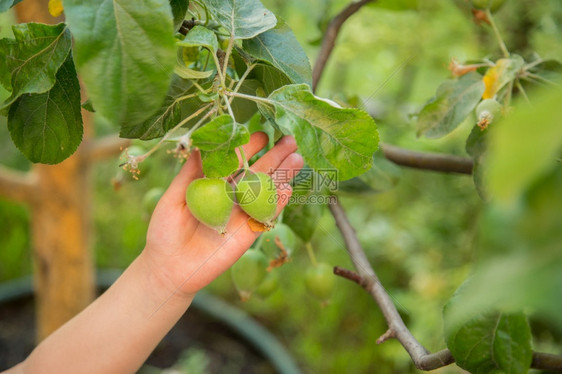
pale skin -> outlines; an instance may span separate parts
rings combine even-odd
[[[171,184],[157,206],[150,221],[145,248],[112,286],[88,307],[38,345],[26,360],[1,374],[38,373],[135,373],[160,341],[189,307],[196,293],[229,268],[252,244],[259,235],[249,228],[247,215],[235,206],[224,236],[198,222],[190,213],[185,201],[185,191],[190,182],[203,176],[199,152],[193,152]],[[279,200],[278,213],[282,210],[291,193],[289,182],[303,166],[303,158],[295,153],[297,149],[294,138],[285,136],[275,146],[252,165],[251,170],[270,173],[278,188]],[[249,143],[244,146],[245,154],[249,159],[267,145],[267,136],[263,133],[253,133]]]

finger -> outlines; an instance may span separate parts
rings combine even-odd
[[[161,200],[172,203],[185,203],[185,194],[187,186],[194,180],[203,177],[200,152],[194,149],[180,171],[173,180]]]
[[[242,147],[244,151],[245,155],[248,160],[252,158],[256,154],[264,148],[268,143],[268,135],[263,132],[256,132],[250,135],[250,141]],[[238,157],[239,161],[239,167],[241,168],[243,166],[243,162],[238,147],[235,151]]]
[[[297,144],[293,136],[284,136],[276,145],[252,165],[251,168],[254,172],[264,172],[270,174],[272,174],[290,154],[294,153],[297,149]]]
[[[275,184],[278,185],[284,184],[291,181],[300,171],[304,165],[304,161],[302,155],[295,153],[293,153],[288,156],[282,162],[272,175],[272,180],[273,178]]]

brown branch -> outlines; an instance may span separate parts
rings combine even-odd
[[[558,355],[548,354],[546,353],[534,352],[531,367],[535,369],[551,371],[562,372],[562,356]]]
[[[407,328],[390,297],[378,279],[366,257],[365,253],[345,212],[337,199],[335,203],[328,205],[346,244],[347,250],[358,273],[339,267],[334,267],[334,274],[350,280],[362,286],[373,298],[381,310],[388,324],[388,329],[377,341],[378,345],[391,338],[397,339],[409,354],[416,367],[421,370],[429,371],[452,364],[455,360],[448,349],[444,349],[435,353],[431,353],[419,343]],[[556,371],[562,371],[562,356],[543,353],[534,352],[531,367],[537,369]]]
[[[130,139],[126,139],[120,138],[117,134],[114,134],[95,139],[85,145],[84,150],[85,159],[91,162],[94,161],[98,161],[113,157],[117,155],[125,148],[130,145]]]
[[[19,202],[30,203],[32,202],[36,195],[37,180],[36,175],[32,171],[28,172],[23,172],[12,170],[4,166],[0,165],[0,195],[10,200],[14,200]]]
[[[332,52],[335,45],[335,42],[342,26],[346,20],[359,10],[362,6],[374,0],[361,0],[359,1],[353,1],[330,21],[323,39],[322,44],[313,69],[312,76],[312,87],[313,91],[316,91],[317,86],[325,68],[327,62]]]
[[[449,173],[472,174],[473,168],[473,163],[472,159],[466,157],[462,157],[444,154],[421,152],[414,151],[401,148],[385,143],[380,143],[384,156],[389,160],[398,165],[420,169],[437,171]]]

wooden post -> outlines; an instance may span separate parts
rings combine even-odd
[[[94,268],[90,246],[90,203],[92,199],[90,177],[91,164],[89,158],[84,156],[91,135],[90,116],[83,109],[83,114],[85,132],[83,144],[75,154],[65,161],[57,165],[34,165],[33,171],[38,181],[31,201],[32,221],[32,238],[34,265],[34,276],[37,317],[37,340],[42,340],[89,304],[94,299]],[[48,12],[48,0],[24,0],[14,8],[19,22],[37,22],[50,24],[61,22],[62,18],[53,18]]]

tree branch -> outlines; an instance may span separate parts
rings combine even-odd
[[[312,87],[313,91],[316,91],[317,86],[325,68],[327,62],[333,50],[338,35],[341,28],[345,21],[360,9],[364,5],[374,0],[360,0],[358,1],[353,1],[330,21],[323,39],[322,44],[313,69],[312,76]]]
[[[32,171],[26,172],[21,172],[10,169],[4,166],[0,165],[0,195],[10,200],[27,203],[31,203],[35,196],[36,195],[35,190],[37,183],[36,175]]]
[[[562,372],[562,356],[538,352],[534,352],[531,367],[536,369],[543,370],[551,371]]]
[[[358,273],[339,267],[334,267],[334,274],[350,280],[360,285],[371,295],[381,310],[388,324],[388,329],[376,342],[380,344],[391,338],[397,339],[407,352],[418,369],[427,371],[446,366],[455,362],[449,350],[445,349],[432,354],[418,342],[405,325],[392,300],[382,285],[368,261],[354,230],[337,198],[335,203],[328,206],[345,241],[347,250]],[[562,371],[562,356],[543,353],[534,352],[531,367],[537,369]]]
[[[435,354],[430,354],[426,348],[421,345],[411,333],[405,325],[393,302],[376,275],[369,262],[356,235],[354,230],[337,198],[335,203],[329,205],[330,210],[341,233],[345,241],[347,250],[355,267],[359,273],[358,276],[363,280],[359,283],[373,297],[381,310],[388,324],[389,330],[385,335],[392,337],[398,340],[409,354],[417,368],[423,370],[432,370],[450,364],[454,361],[449,351],[442,351]]]
[[[127,139],[119,138],[118,134],[113,134],[93,140],[86,145],[84,151],[85,159],[91,162],[103,160],[114,156],[119,154],[125,148],[130,145],[131,140]]]
[[[414,151],[401,148],[385,143],[380,143],[384,156],[389,160],[398,165],[420,169],[437,171],[449,173],[472,174],[473,168],[473,162],[470,158],[444,154],[421,152]]]

